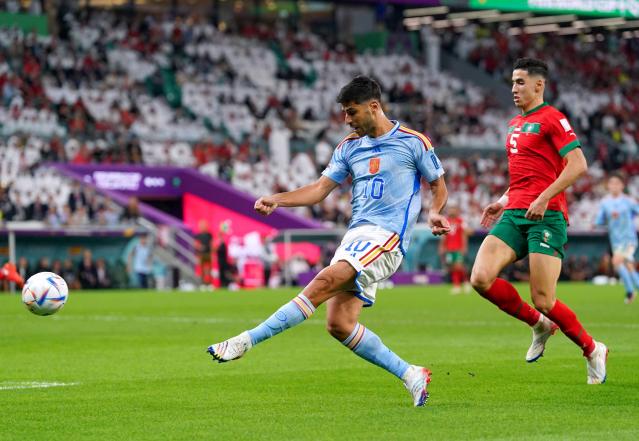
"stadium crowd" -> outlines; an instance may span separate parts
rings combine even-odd
[[[46,255],[33,264],[24,256],[19,257],[15,265],[15,271],[24,282],[32,275],[39,272],[53,272],[62,276],[65,280],[70,289],[82,289],[86,290],[119,287],[127,287],[127,275],[125,269],[117,262],[111,266],[104,258],[94,259],[90,250],[86,249],[78,259],[49,259]],[[7,288],[8,280],[1,280],[0,285],[0,291]]]
[[[511,82],[512,66],[516,59],[526,56],[544,59],[549,64],[550,74],[546,99],[565,113],[582,140],[596,152],[594,156],[606,170],[613,170],[628,166],[627,162],[639,154],[639,126],[635,117],[639,109],[639,86],[633,79],[639,75],[639,38],[623,38],[622,33],[613,31],[587,35],[563,36],[551,33],[536,34],[514,33],[505,25],[473,24],[465,27],[461,32],[450,30],[443,32],[443,46],[507,84]],[[638,172],[636,159],[630,171]]]
[[[505,133],[505,122],[515,109],[502,109],[490,94],[445,72],[432,72],[413,53],[357,54],[351,45],[329,43],[302,27],[247,25],[233,32],[223,32],[197,18],[156,20],[148,16],[126,21],[111,12],[70,15],[58,35],[43,37],[13,29],[0,29],[0,206],[3,220],[40,220],[52,225],[118,225],[136,218],[125,208],[38,165],[47,161],[86,163],[170,164],[193,167],[257,196],[266,191],[286,191],[313,181],[328,163],[333,149],[347,132],[339,107],[333,102],[337,87],[359,72],[375,76],[386,92],[389,114],[409,126],[429,134],[435,145],[449,148],[442,156],[452,201],[459,204],[470,228],[478,228],[482,207],[500,196],[506,183],[507,163],[501,150]],[[589,175],[568,191],[572,228],[590,230],[596,205],[605,191],[602,182],[608,170],[622,170],[632,177],[627,187],[632,194],[639,194],[638,130],[634,115],[639,108],[637,87],[634,81],[638,40],[619,39],[612,32],[590,42],[581,37],[511,35],[499,26],[470,25],[460,33],[441,31],[443,48],[508,82],[512,63],[518,56],[542,54],[549,62],[552,74],[548,99],[570,116],[591,160]],[[323,220],[329,226],[344,226],[350,217],[350,185],[345,185],[316,207],[296,209],[298,213]],[[595,57],[581,56],[594,49]]]
[[[35,221],[42,222],[50,227],[113,227],[133,224],[140,215],[137,198],[131,198],[127,206],[122,207],[94,190],[62,176],[55,170],[42,167],[36,169],[32,172],[25,171],[13,182],[9,193],[0,186],[0,223],[10,221]]]

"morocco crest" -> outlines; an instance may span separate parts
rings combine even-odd
[[[374,174],[378,173],[380,168],[380,166],[381,158],[377,157],[373,158],[371,158],[369,162],[369,173]]]

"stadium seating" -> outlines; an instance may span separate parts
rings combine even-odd
[[[487,92],[446,72],[431,72],[410,54],[356,54],[341,47],[333,48],[308,31],[276,32],[265,27],[249,28],[235,34],[223,33],[209,24],[146,20],[128,24],[103,11],[85,20],[71,19],[70,41],[24,34],[14,29],[0,29],[0,49],[5,60],[0,71],[2,141],[0,149],[1,187],[12,186],[8,194],[13,204],[33,204],[33,178],[21,172],[49,159],[79,163],[96,162],[166,164],[195,167],[256,196],[267,191],[289,190],[314,180],[326,162],[326,146],[336,145],[347,132],[335,101],[336,87],[361,72],[378,78],[388,96],[389,114],[428,134],[437,146],[451,147],[444,160],[453,201],[461,205],[471,227],[477,227],[483,205],[499,196],[505,187],[506,162],[501,153],[505,122],[514,109],[501,109]],[[636,41],[617,40],[611,35],[596,43],[573,38],[512,36],[503,29],[471,26],[458,36],[444,35],[444,47],[500,78],[507,78],[514,59],[521,55],[554,54],[550,62],[554,73],[549,99],[568,111],[594,160],[589,177],[570,191],[572,223],[575,229],[590,229],[592,211],[603,189],[599,183],[606,171],[623,166],[632,174],[639,162],[627,160],[636,154],[639,130],[631,117],[639,104],[625,94],[637,86],[629,80],[635,72],[621,70],[620,57],[631,58]],[[303,214],[320,217],[330,225],[342,225],[349,217],[349,189],[339,190],[320,207],[297,210]],[[598,64],[585,60],[573,66],[565,62],[595,45]],[[496,154],[456,155],[454,147],[495,149]],[[575,88],[571,77],[576,68],[582,89]],[[65,188],[54,196],[62,211]],[[629,188],[637,189],[639,182],[635,172]],[[619,48],[617,52],[605,52],[605,46]],[[559,50],[543,51],[551,45]]]
[[[625,39],[615,32],[601,33],[594,35],[562,36],[554,34],[512,35],[505,26],[473,25],[458,34],[451,30],[443,40],[448,42],[448,48],[461,58],[467,60],[509,84],[513,65],[516,59],[525,56],[542,58],[548,62],[551,76],[546,98],[563,111],[569,117],[580,137],[593,147],[603,142],[610,150],[619,149],[628,158],[637,157],[639,141],[639,128],[633,116],[639,108],[639,90],[636,83],[630,79],[639,76],[639,69],[636,62],[639,45],[637,38]]]

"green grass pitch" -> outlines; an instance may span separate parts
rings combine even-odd
[[[241,360],[225,364],[212,363],[205,347],[257,324],[298,291],[294,290],[196,293],[120,292],[73,293],[63,311],[52,317],[35,317],[22,306],[19,296],[0,295],[0,440],[15,440],[293,440],[638,440],[639,436],[639,304],[623,305],[621,287],[596,287],[586,284],[561,284],[558,295],[574,309],[587,329],[609,346],[608,382],[602,386],[587,386],[585,362],[578,349],[560,333],[550,339],[545,355],[538,363],[526,364],[523,358],[530,342],[530,330],[476,295],[449,296],[447,287],[399,287],[379,292],[376,307],[364,311],[360,321],[379,334],[385,343],[407,361],[429,367],[433,372],[429,403],[423,408],[413,408],[410,396],[397,379],[353,355],[325,332],[323,307],[307,322],[255,348]],[[528,298],[527,286],[519,289]]]

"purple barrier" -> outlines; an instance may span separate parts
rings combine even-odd
[[[255,197],[242,192],[225,182],[210,177],[200,173],[192,169],[182,169],[183,187],[185,191],[201,198],[218,204],[234,210],[238,213],[256,220],[277,229],[296,228],[313,228],[315,229],[324,228],[321,223],[299,216],[285,209],[278,209],[274,213],[267,217],[262,216],[254,211]]]
[[[444,283],[445,279],[443,272],[435,270],[430,270],[423,272],[404,272],[400,271],[391,276],[390,279],[395,285],[427,285]],[[305,286],[317,275],[318,271],[307,271],[299,274],[297,278],[298,285]]]
[[[218,204],[277,229],[294,228],[323,228],[321,223],[301,217],[285,209],[279,209],[266,218],[258,214],[253,210],[255,198],[238,190],[225,182],[204,175],[193,169],[166,166],[156,167],[133,165],[92,164],[86,165],[64,164],[49,164],[65,174],[105,193],[124,206],[130,196],[145,197],[179,197],[187,193],[192,194],[208,201]],[[156,222],[184,228],[182,222],[141,202],[140,206],[144,216]]]
[[[102,165],[96,164],[80,165],[66,164],[51,164],[61,171],[70,172],[81,177],[82,182],[92,185],[100,190],[115,191],[132,196],[143,197],[178,197],[182,195],[181,175],[182,169],[177,167],[151,167],[131,165]]]
[[[130,191],[122,192],[110,189],[100,187],[93,181],[85,178],[89,170],[90,166],[83,166],[67,164],[49,164],[67,176],[103,193],[122,206],[126,206],[131,196],[136,194]],[[186,229],[182,221],[161,211],[141,201],[138,205],[141,213],[144,217],[149,219],[156,223],[184,230]],[[93,169],[99,168],[94,166]]]

